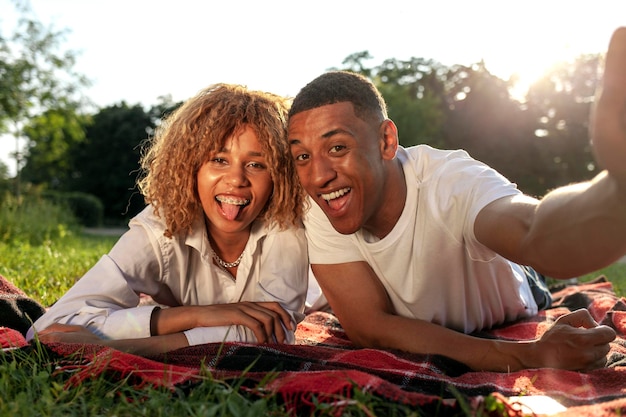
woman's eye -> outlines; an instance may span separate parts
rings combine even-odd
[[[266,167],[262,164],[257,162],[253,162],[249,164],[250,167],[259,169],[263,169]]]
[[[295,160],[298,161],[303,161],[309,159],[309,155],[307,154],[302,154],[295,156]]]

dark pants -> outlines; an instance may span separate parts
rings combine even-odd
[[[550,291],[547,286],[544,276],[536,271],[530,267],[526,266],[522,266],[531,289],[534,298],[537,304],[539,310],[543,310],[551,307],[552,303],[552,299]]]

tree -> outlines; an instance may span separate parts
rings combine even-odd
[[[471,156],[490,165],[511,180],[517,183],[525,192],[533,194],[540,192],[542,187],[537,185],[534,180],[536,173],[528,169],[532,164],[534,152],[531,141],[534,129],[532,124],[521,103],[511,97],[511,86],[509,82],[491,74],[482,62],[469,66],[454,65],[446,74],[446,95],[447,109],[445,127],[445,134],[448,147],[463,149],[469,152]]]
[[[140,146],[155,126],[154,118],[139,105],[130,106],[124,102],[104,108],[94,115],[92,122],[87,128],[84,140],[77,144],[72,153],[71,162],[73,168],[71,186],[72,190],[94,195],[103,201],[105,218],[110,222],[123,223],[136,214],[144,207],[144,200],[136,188],[135,183],[139,172]]]
[[[562,64],[554,69],[543,81],[530,90],[526,103],[511,98],[511,81],[505,81],[490,73],[482,62],[467,66],[457,65],[446,67],[434,61],[421,58],[412,58],[406,61],[387,59],[381,65],[369,68],[362,61],[372,58],[366,51],[349,55],[343,62],[346,70],[360,73],[372,79],[387,102],[390,117],[398,126],[401,145],[408,146],[425,143],[441,148],[467,150],[473,157],[490,165],[514,182],[526,193],[540,196],[556,185],[590,178],[595,169],[588,141],[587,125],[589,109],[597,81],[597,57],[580,57],[574,65]]]
[[[42,185],[51,190],[71,191],[73,167],[71,165],[71,156],[76,148],[85,138],[85,131],[92,117],[78,114],[68,107],[62,109],[51,109],[34,118],[24,129],[24,133],[28,140],[28,146],[25,158],[25,164],[22,170],[22,180]]]
[[[442,146],[442,141],[443,106],[442,95],[443,86],[437,75],[445,67],[434,61],[421,58],[412,58],[407,61],[388,59],[377,67],[367,68],[363,61],[372,58],[366,50],[348,56],[343,62],[343,70],[359,73],[371,79],[377,87],[387,102],[389,116],[398,126],[400,142],[405,146],[410,146],[422,143],[427,143],[433,146]]]
[[[534,141],[541,144],[537,160],[544,166],[544,180],[547,190],[566,183],[588,180],[598,173],[589,140],[588,124],[591,107],[599,80],[599,69],[600,55],[582,55],[572,63],[563,62],[554,66],[538,81],[529,88],[526,104],[527,110],[535,128],[533,137]]]
[[[26,2],[15,1],[16,8],[20,14],[15,33],[7,38],[0,33],[0,132],[12,134],[16,142],[15,157],[16,161],[17,183],[16,193],[19,194],[20,173],[23,157],[20,150],[19,142],[22,136],[25,123],[50,108],[80,107],[79,91],[81,87],[89,85],[89,81],[84,77],[73,70],[77,55],[75,51],[61,51],[60,46],[64,39],[65,31],[56,31],[50,27],[45,27],[39,22],[29,17],[30,10]]]

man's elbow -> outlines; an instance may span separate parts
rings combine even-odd
[[[360,328],[345,329],[347,335],[351,342],[358,347],[365,348],[383,349],[387,347],[387,343],[385,342],[385,338],[377,334],[377,332],[373,331],[371,327],[366,327]]]

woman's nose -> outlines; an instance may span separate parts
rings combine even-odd
[[[242,186],[248,184],[248,180],[244,168],[236,165],[231,165],[228,171],[225,176],[226,183],[236,186]]]

